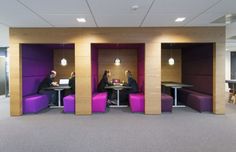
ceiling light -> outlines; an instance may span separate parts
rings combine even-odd
[[[135,11],[139,8],[139,5],[134,5],[130,8]]]
[[[81,23],[85,23],[86,21],[86,19],[84,18],[77,18],[77,21]]]
[[[119,66],[121,63],[120,59],[118,58],[117,57],[114,61],[114,64],[117,66]]]
[[[177,22],[182,22],[187,18],[183,17],[179,17],[174,21]]]
[[[170,57],[168,61],[169,65],[173,66],[175,63],[174,59],[171,57],[171,59]]]
[[[229,14],[225,15],[226,18],[230,18],[232,15],[233,14]]]
[[[62,66],[66,66],[67,64],[67,60],[64,58],[61,59],[61,64]]]
[[[230,24],[232,22],[230,21],[226,21],[225,24]]]

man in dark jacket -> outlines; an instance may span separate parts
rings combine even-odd
[[[57,105],[57,95],[56,91],[52,90],[45,89],[52,86],[59,86],[57,82],[54,82],[54,78],[56,77],[56,71],[52,70],[48,76],[41,82],[38,88],[38,93],[40,94],[44,94],[48,96],[49,100],[49,105]]]
[[[127,77],[128,81],[127,86],[132,87],[129,89],[124,89],[120,91],[120,103],[123,105],[129,105],[129,94],[132,93],[138,93],[138,85],[136,81],[132,76],[131,72],[128,69],[126,72],[125,70],[125,74]]]
[[[71,76],[69,79],[69,86],[71,87],[70,92],[71,94],[75,94],[75,72],[73,72],[72,71]]]

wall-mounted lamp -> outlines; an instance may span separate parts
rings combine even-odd
[[[117,66],[119,66],[121,63],[120,59],[118,58],[117,57],[114,61],[114,64]]]

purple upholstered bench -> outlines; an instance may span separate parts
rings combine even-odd
[[[49,101],[47,96],[45,95],[40,95],[36,94],[38,95],[25,96],[23,99],[23,112],[24,114],[29,113],[36,113],[48,107],[48,105]]]
[[[73,94],[74,95],[69,95],[64,97],[63,99],[64,107],[64,113],[75,113],[75,95]]]
[[[132,112],[144,112],[144,94],[142,93],[136,93],[134,94],[130,94],[129,96],[129,100],[131,111]]]
[[[194,109],[200,112],[209,111],[207,112],[212,112],[212,96],[200,93],[191,93],[193,94],[189,94],[187,101],[187,105],[193,109]]]
[[[164,93],[162,93],[161,98],[161,111],[164,112],[172,112],[173,97]]]
[[[196,91],[185,89],[179,89],[178,94],[179,98],[177,99],[184,103],[188,106],[200,112],[209,111],[207,112],[212,112],[212,96],[207,94],[201,93],[200,93]]]
[[[94,93],[92,97],[92,112],[105,112],[106,110],[107,93],[108,92],[102,92],[104,93]]]

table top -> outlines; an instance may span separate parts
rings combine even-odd
[[[126,89],[130,89],[132,88],[128,86],[118,85],[115,85],[111,86],[106,86],[105,89],[110,89],[119,90]]]
[[[236,83],[236,79],[232,79],[230,80],[225,80],[226,83]]]
[[[162,82],[162,85],[166,87],[178,88],[187,87],[193,87],[193,85],[180,83],[176,82]]]
[[[67,85],[65,86],[52,86],[44,89],[51,90],[57,90],[70,89],[71,87]]]

